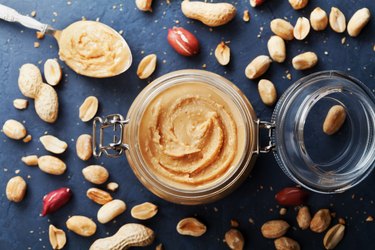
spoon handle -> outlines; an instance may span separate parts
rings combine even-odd
[[[11,8],[4,5],[0,4],[0,19],[2,19],[9,22],[17,22],[26,27],[29,28],[41,31],[43,33],[47,32],[46,31],[46,30],[51,29],[48,24],[44,24],[40,22],[33,18],[23,15],[22,15],[15,10]]]

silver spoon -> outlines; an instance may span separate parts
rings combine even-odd
[[[52,26],[40,22],[35,19],[28,16],[22,15],[15,10],[11,8],[4,5],[0,4],[0,19],[10,22],[17,22],[24,26],[28,28],[37,30],[45,34],[53,36],[58,43],[62,32],[63,31],[54,29]],[[123,68],[111,76],[119,75],[129,69],[132,63],[132,55],[129,47],[127,43],[123,37],[116,31],[110,27],[105,25],[115,33],[116,33],[121,40],[122,45],[124,50],[128,50],[129,56],[126,63],[124,64]],[[104,77],[109,77],[107,76],[94,76],[99,78]],[[79,74],[85,75],[85,74],[79,71]],[[91,74],[86,76],[92,76]]]

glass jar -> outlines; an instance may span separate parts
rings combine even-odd
[[[357,184],[367,176],[374,167],[375,151],[374,134],[375,130],[374,97],[369,89],[359,81],[341,73],[333,71],[320,72],[301,79],[287,89],[276,105],[271,122],[260,121],[247,98],[236,86],[226,79],[216,74],[202,70],[180,70],[162,76],[150,83],[137,97],[132,104],[125,119],[120,115],[111,115],[103,119],[98,117],[94,121],[93,142],[94,154],[99,157],[102,153],[114,157],[120,156],[124,152],[133,171],[144,186],[159,197],[175,203],[192,205],[212,202],[222,198],[231,192],[247,177],[255,163],[256,157],[261,153],[273,152],[278,163],[283,170],[292,180],[306,188],[321,193],[330,193],[341,192]],[[223,176],[208,184],[191,187],[176,184],[152,171],[143,154],[139,140],[140,121],[150,103],[162,93],[173,87],[185,83],[194,83],[205,84],[213,89],[232,105],[237,119],[241,121],[245,146],[237,152],[240,159],[227,170]],[[346,122],[337,134],[330,136],[323,134],[322,125],[328,109],[335,104],[343,105],[347,112]],[[120,133],[109,144],[105,143],[104,135],[106,127],[112,127]],[[260,129],[268,129],[269,144],[261,148],[259,141]]]

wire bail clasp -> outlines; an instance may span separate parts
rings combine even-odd
[[[112,114],[103,118],[101,117],[95,117],[93,123],[93,141],[92,139],[93,155],[96,157],[100,157],[104,151],[106,156],[113,158],[119,157],[123,154],[125,150],[129,149],[129,146],[123,142],[125,125],[129,123],[129,119],[125,120],[123,116],[119,114]],[[104,130],[109,127],[112,127],[112,131],[115,132],[119,131],[118,135],[115,133],[112,140],[109,144],[105,145],[104,134]],[[99,142],[97,140],[99,132]]]

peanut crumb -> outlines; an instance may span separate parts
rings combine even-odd
[[[44,33],[43,33],[39,31],[37,31],[36,34],[36,38],[40,40],[44,38]]]
[[[40,47],[40,43],[38,42],[34,42],[34,48],[39,48]]]
[[[285,208],[281,208],[279,212],[280,215],[285,215],[287,213],[287,209]]]
[[[373,51],[375,51],[375,43],[373,46]]]
[[[340,217],[338,220],[339,224],[345,225],[346,223],[345,219]]]
[[[249,22],[250,21],[250,17],[249,12],[248,10],[244,10],[243,15],[243,21],[245,22]]]
[[[158,244],[155,248],[155,250],[163,250],[164,248],[161,242],[160,244]]]
[[[111,182],[107,184],[107,189],[114,192],[115,191],[118,189],[119,185],[115,182]]]
[[[231,226],[231,227],[235,228],[239,227],[239,222],[237,220],[233,219],[232,218],[230,222]]]
[[[121,36],[123,34],[123,30],[121,30],[118,32]]]
[[[366,218],[366,222],[373,222],[374,218],[371,216],[369,216]]]
[[[20,172],[20,170],[18,168],[16,171],[15,169],[15,174],[19,174]]]
[[[27,143],[31,141],[32,140],[32,136],[30,134],[26,136],[23,140],[24,143]]]
[[[343,37],[341,40],[341,44],[345,44],[346,40],[346,37]]]
[[[170,3],[170,0],[166,0],[166,2],[169,6]]]
[[[216,207],[213,208],[214,212],[218,212],[218,208]]]
[[[251,224],[255,224],[253,219],[251,218],[249,218],[249,223]]]
[[[208,65],[204,64],[203,63],[202,68],[207,68],[207,66]]]
[[[291,72],[290,74],[289,72],[286,76],[288,80],[291,80],[292,78]]]
[[[31,16],[34,17],[35,17],[37,13],[36,12],[34,9],[31,13]]]

